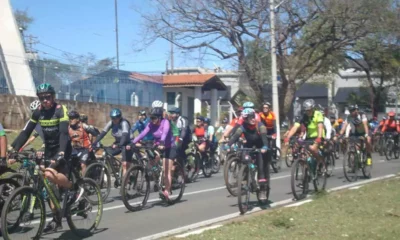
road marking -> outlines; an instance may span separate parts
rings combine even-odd
[[[151,240],[178,234],[184,232],[185,232],[207,226],[217,223],[232,219],[241,216],[239,212],[230,214],[211,219],[192,224],[178,228],[147,236],[136,239],[139,240]],[[396,176],[395,174],[390,174],[383,176],[379,177],[346,185],[329,189],[328,192],[331,192],[340,190],[360,185],[363,185],[372,182],[389,178]],[[293,202],[293,199],[287,199],[271,204],[271,208],[275,208]],[[257,207],[246,213],[246,215],[254,213],[264,209]]]
[[[349,188],[351,190],[355,190],[361,188],[363,186],[357,186]]]
[[[287,205],[284,207],[293,207],[300,206],[306,203],[308,203],[314,201],[312,199],[308,199],[308,200],[298,202],[293,204]]]
[[[205,227],[207,228],[202,228],[198,230],[190,232],[183,234],[174,236],[177,238],[184,238],[191,235],[197,235],[203,233],[205,231],[214,229],[224,226],[222,225],[213,225],[215,226]]]

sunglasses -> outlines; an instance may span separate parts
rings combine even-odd
[[[50,101],[52,99],[52,95],[45,95],[43,96],[39,96],[39,100],[42,101],[47,100],[45,101]]]

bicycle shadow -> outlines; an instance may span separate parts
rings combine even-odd
[[[257,201],[249,201],[248,207],[248,211],[246,212],[248,212],[254,209],[255,208],[259,207],[260,208],[263,210],[267,209],[272,208],[271,206],[274,202],[270,200],[268,200],[265,204],[261,204]],[[229,206],[234,207],[238,207],[238,204],[232,204]]]
[[[70,230],[62,230],[54,233],[50,233],[42,234],[41,239],[58,240],[80,240],[92,237],[97,234],[101,233],[109,229],[107,228],[103,228],[99,229],[96,229],[94,232],[90,233],[85,232],[86,237],[80,237],[76,235]],[[57,237],[52,237],[51,235],[57,234],[61,233],[61,235]]]

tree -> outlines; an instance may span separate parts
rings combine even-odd
[[[257,46],[273,37],[277,38],[277,50],[278,70],[282,83],[280,109],[283,110],[282,119],[290,109],[296,88],[296,83],[303,84],[314,75],[334,70],[337,65],[337,54],[360,38],[368,34],[372,31],[364,26],[382,17],[380,10],[386,8],[390,1],[372,0],[356,0],[352,1],[338,0],[288,0],[282,4],[277,15],[277,35],[272,37],[269,33],[269,0],[199,0],[194,2],[187,0],[153,0],[155,12],[143,13],[146,30],[144,42],[146,46],[159,38],[164,38],[183,50],[204,49],[202,52],[225,59],[234,59],[245,72],[250,86],[254,91],[256,98],[260,103],[263,99],[261,82],[246,53],[246,43],[249,39]],[[174,37],[170,37],[172,32]]]
[[[71,64],[77,65],[81,66],[79,71],[83,74],[81,75],[87,77],[92,76],[111,69],[115,68],[115,59],[113,58],[106,58],[98,60],[94,53],[90,53],[79,55],[66,54],[63,56],[68,59]]]
[[[34,18],[30,16],[27,9],[25,10],[18,10],[18,9],[14,11],[14,17],[18,25],[18,27],[22,28],[22,30],[27,30],[32,23],[34,22]]]

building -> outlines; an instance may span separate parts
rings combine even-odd
[[[154,100],[158,100],[163,94],[162,75],[152,76],[134,72],[119,70],[119,78],[117,78],[117,70],[112,69],[82,80],[78,80],[69,85],[69,90],[64,97],[61,97],[62,93],[59,93],[59,97],[63,99],[68,99],[87,102],[102,102],[112,104],[118,104],[125,105],[149,107]]]

